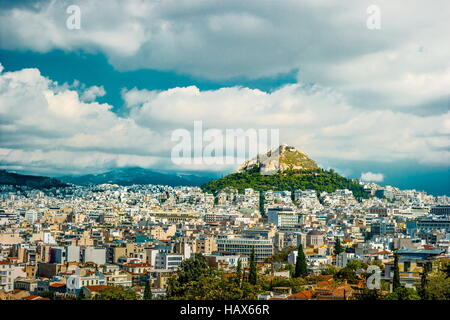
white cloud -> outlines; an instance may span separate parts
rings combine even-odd
[[[247,88],[235,87],[206,91],[201,91],[194,86],[182,88],[175,88],[160,92],[135,89],[123,92],[123,97],[130,110],[129,116],[142,127],[171,129],[182,128],[192,130],[193,122],[202,119],[205,128],[218,128],[223,130],[227,128],[271,128],[280,129],[281,141],[297,146],[315,158],[324,158],[386,162],[402,160],[412,160],[426,164],[445,165],[450,163],[450,138],[450,112],[435,116],[419,116],[412,114],[387,110],[364,111],[351,105],[336,91],[318,86],[309,87],[299,84],[291,84],[269,93]]]
[[[427,104],[430,113],[429,105],[448,96],[447,86],[450,76],[450,45],[445,31],[450,29],[448,14],[449,4],[447,0],[435,0],[433,7],[420,0],[397,1],[379,0],[377,4],[381,10],[381,30],[370,30],[366,28],[367,7],[374,3],[370,0],[341,2],[336,0],[308,1],[288,0],[284,1],[230,0],[222,2],[178,0],[152,1],[131,0],[127,1],[112,0],[107,3],[79,0],[52,1],[48,0],[31,7],[20,6],[3,9],[0,14],[1,47],[8,49],[29,49],[45,53],[53,49],[97,51],[105,53],[113,65],[120,70],[148,68],[174,71],[212,79],[243,77],[251,78],[268,77],[298,69],[300,82],[312,82],[336,88],[358,107],[384,108],[409,107]],[[81,30],[66,29],[66,8],[74,3],[81,8]]]
[[[112,106],[95,102],[84,102],[77,91],[83,84],[61,85],[41,75],[38,69],[24,69],[16,72],[4,72],[0,74],[0,161],[4,167],[27,168],[59,172],[70,171],[90,171],[119,166],[138,166],[170,169],[202,169],[217,170],[231,167],[206,166],[176,167],[170,160],[171,149],[176,143],[170,140],[172,130],[183,128],[192,131],[194,120],[203,120],[204,130],[209,128],[226,129],[279,129],[281,141],[296,146],[318,161],[324,159],[390,162],[410,160],[432,165],[450,165],[450,112],[434,116],[419,116],[407,113],[384,110],[365,111],[349,104],[339,92],[325,87],[296,84],[287,85],[270,93],[259,90],[240,87],[223,88],[216,90],[202,91],[194,86],[158,91],[132,89],[122,91],[129,115],[120,117],[111,111]]]
[[[91,102],[95,100],[96,100],[97,97],[101,97],[105,95],[107,93],[106,92],[103,86],[92,86],[84,90],[83,94],[81,96],[81,100],[87,102]]]
[[[383,182],[384,180],[384,176],[382,173],[378,173],[366,172],[361,174],[360,180],[370,182]]]
[[[80,100],[78,92],[59,85],[47,78],[43,77],[37,69],[25,69],[15,72],[3,72],[0,77],[0,130],[2,137],[0,141],[0,160],[3,166],[21,166],[74,170],[80,170],[84,168],[126,165],[153,165],[164,147],[164,142],[158,132],[137,125],[133,119],[120,118],[110,110],[112,106],[95,102],[87,103]]]

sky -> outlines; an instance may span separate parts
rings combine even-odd
[[[201,0],[59,1],[42,0],[4,1],[0,5],[0,168],[19,172],[52,175],[96,173],[119,167],[138,166],[148,168],[183,171],[194,170],[230,172],[240,164],[220,165],[215,164],[177,165],[170,160],[175,143],[170,137],[176,129],[193,130],[194,121],[202,121],[204,129],[279,129],[280,141],[300,149],[325,168],[334,168],[343,175],[407,189],[425,190],[436,195],[450,194],[450,42],[448,38],[450,3],[444,0],[435,0],[432,6],[421,0],[375,1],[379,15],[374,16],[373,1],[301,0],[267,1]],[[79,28],[72,28],[74,11],[67,10],[72,4],[79,8]],[[379,28],[368,27],[379,16]]]

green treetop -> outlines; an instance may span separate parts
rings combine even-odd
[[[300,243],[299,247],[298,248],[298,252],[296,261],[294,277],[299,278],[297,277],[302,277],[306,275],[307,275],[307,265],[306,258],[304,253],[302,244]]]
[[[152,293],[151,288],[150,281],[147,281],[146,284],[145,288],[144,293],[143,299],[146,300],[151,300],[152,298]]]
[[[336,256],[341,253],[344,252],[344,249],[339,238],[336,237],[335,239],[334,252]]]
[[[256,285],[257,281],[257,271],[256,267],[255,250],[253,246],[250,257],[250,268],[248,278],[249,283],[253,285]]]
[[[396,289],[401,287],[400,280],[400,276],[398,263],[399,257],[398,253],[395,253],[394,258],[394,267],[393,286],[393,290],[395,293]]]

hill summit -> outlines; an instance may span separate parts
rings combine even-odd
[[[311,159],[306,155],[294,147],[283,144],[263,154],[259,155],[252,159],[246,161],[238,168],[237,172],[239,173],[252,171],[256,168],[258,168],[262,174],[270,172],[285,172],[289,170],[313,170],[320,169],[316,162]]]
[[[216,194],[222,190],[233,189],[242,192],[247,188],[251,188],[257,191],[265,191],[269,190],[276,191],[314,190],[318,193],[323,192],[333,192],[338,189],[348,189],[352,191],[355,197],[359,199],[368,197],[363,188],[357,181],[344,177],[340,175],[332,169],[326,170],[319,167],[316,162],[297,149],[287,145],[280,145],[280,146],[243,163],[237,171],[217,180],[213,180],[201,186],[203,191]]]

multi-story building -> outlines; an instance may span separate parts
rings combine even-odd
[[[212,252],[217,250],[217,244],[214,238],[206,236],[202,236],[195,240],[195,251],[196,253],[209,254]]]
[[[342,268],[346,266],[348,262],[355,259],[355,254],[353,253],[341,252],[340,254],[336,255],[336,266]]]
[[[14,289],[25,290],[31,292],[29,293],[33,293],[37,292],[38,285],[38,281],[37,279],[29,278],[18,278],[14,280]]]
[[[267,214],[268,222],[274,224],[278,227],[284,227],[282,228],[290,227],[294,227],[298,225],[301,221],[301,215],[297,214],[295,211],[282,208],[272,208],[268,210]]]
[[[18,223],[19,219],[19,217],[17,214],[13,213],[8,213],[3,210],[0,210],[0,226],[5,225],[12,225]]]
[[[218,251],[225,251],[230,252],[234,254],[245,255],[249,258],[253,248],[255,251],[255,260],[259,263],[263,262],[265,258],[270,257],[273,253],[273,244],[272,240],[263,239],[241,238],[231,238],[229,239],[218,239],[217,241]]]
[[[325,242],[324,241],[324,237],[323,232],[317,230],[313,230],[309,232],[308,232],[306,236],[306,245],[309,246],[315,247],[318,246],[323,246]]]
[[[420,282],[421,276],[425,264],[429,264],[434,270],[438,266],[432,263],[440,256],[444,254],[444,250],[436,249],[432,250],[414,249],[400,249],[395,252],[399,255],[398,262],[400,277],[400,283],[408,287],[415,288]],[[394,262],[385,263],[385,279],[392,281],[394,272]]]
[[[185,258],[183,254],[167,253],[161,252],[156,255],[155,266],[156,269],[177,269]]]
[[[207,259],[210,266],[216,267],[222,269],[229,270],[235,268],[237,268],[239,259],[242,267],[246,267],[248,263],[248,257],[234,254],[227,252],[215,251],[209,256],[207,256]]]
[[[431,208],[430,213],[431,214],[433,215],[444,216],[450,217],[450,206],[446,206],[440,205],[442,206],[436,206]]]
[[[70,293],[78,295],[82,287],[89,286],[106,285],[106,280],[104,276],[103,275],[95,274],[89,274],[83,275],[76,274],[69,276],[66,281],[66,289],[67,293]]]
[[[391,234],[395,233],[395,223],[389,220],[385,219],[379,219],[381,220],[376,220],[372,222],[370,226],[371,228],[371,236],[382,236],[387,234]]]
[[[0,290],[2,290],[7,291],[5,292],[11,291],[14,289],[13,268],[13,264],[9,262],[5,261],[0,261]]]
[[[421,218],[423,219],[418,219],[417,224],[417,229],[424,231],[441,230],[445,230],[446,232],[450,232],[450,219],[441,219]]]
[[[86,247],[81,250],[82,263],[91,262],[98,264],[96,265],[102,265],[106,263],[106,248],[96,247]]]

